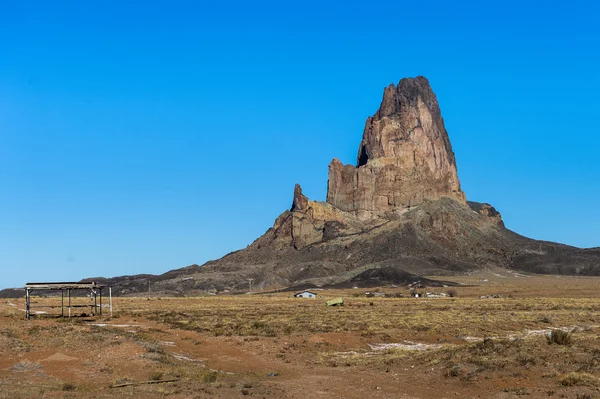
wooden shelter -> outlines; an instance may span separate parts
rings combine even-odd
[[[26,318],[29,320],[31,316],[31,295],[33,291],[61,291],[61,302],[60,306],[56,305],[52,306],[38,306],[36,307],[56,308],[61,307],[61,316],[65,318],[65,308],[68,312],[68,317],[71,317],[72,312],[72,308],[90,308],[90,313],[94,315],[98,314],[102,316],[102,290],[107,287],[94,282],[47,282],[43,283],[28,283],[25,285],[26,295]],[[89,297],[92,303],[84,304],[72,304],[71,291],[89,291]],[[109,306],[112,317],[112,289],[108,285],[109,293]],[[67,304],[65,304],[65,295],[66,293]]]

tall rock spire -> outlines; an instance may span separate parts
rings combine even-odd
[[[397,86],[391,85],[385,88],[382,102],[378,111],[366,121],[363,137],[359,147],[356,167],[342,164],[339,160],[335,159],[330,163],[327,202],[342,210],[354,213],[362,217],[368,217],[372,214],[393,213],[407,207],[417,205],[428,199],[435,199],[445,195],[465,203],[465,196],[460,187],[454,154],[446,131],[437,100],[426,77],[419,77],[402,79]]]

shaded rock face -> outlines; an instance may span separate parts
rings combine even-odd
[[[464,203],[466,199],[459,182],[454,154],[446,131],[437,99],[425,77],[402,79],[397,86],[391,85],[385,89],[381,106],[374,116],[367,119],[358,153],[356,166],[344,165],[336,158],[329,164],[329,174],[327,202],[343,211],[351,212],[363,219],[396,213],[404,208],[417,205],[427,200],[447,196]]]

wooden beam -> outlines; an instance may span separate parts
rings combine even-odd
[[[110,388],[118,388],[123,387],[140,385],[149,384],[157,384],[161,383],[176,382],[180,380],[178,379],[167,379],[163,380],[154,380],[146,381],[134,382],[130,382],[119,384],[115,384],[108,387]]]
[[[76,283],[78,282],[49,282],[45,283],[27,283],[24,288],[28,288],[32,290],[44,290],[79,289],[94,289],[99,288],[103,286],[94,282]]]

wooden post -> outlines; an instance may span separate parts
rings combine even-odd
[[[99,296],[100,302],[99,315],[102,316],[102,287],[100,287],[99,290]]]
[[[69,319],[71,316],[71,296],[70,291],[72,290],[68,289],[67,292],[68,290],[68,313]]]
[[[30,318],[30,290],[28,287],[26,290],[26,319],[29,320]]]
[[[61,289],[61,317],[64,317],[64,289]]]

